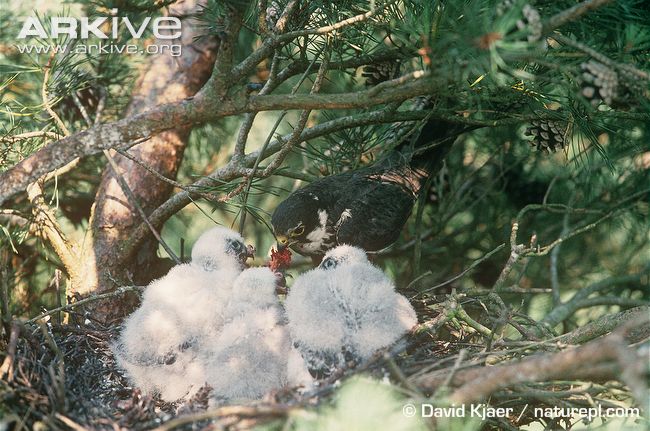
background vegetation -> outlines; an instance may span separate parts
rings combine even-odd
[[[343,406],[367,398],[382,406],[357,428],[369,427],[377,419],[406,428],[431,427],[444,429],[517,428],[534,424],[553,430],[581,425],[578,417],[565,420],[533,416],[523,406],[585,406],[594,404],[647,407],[648,310],[650,275],[650,9],[644,0],[535,1],[498,0],[434,1],[258,1],[99,1],[47,5],[25,3],[2,7],[0,44],[0,260],[2,288],[3,354],[0,412],[20,424],[108,426],[108,418],[123,427],[154,427],[169,419],[154,409],[155,401],[134,393],[115,375],[107,346],[122,317],[138,302],[134,291],[166,271],[175,258],[184,259],[197,236],[215,222],[236,228],[257,248],[260,265],[274,240],[268,225],[270,212],[289,192],[319,177],[370,164],[393,149],[403,134],[416,133],[426,121],[444,120],[468,130],[456,140],[443,166],[421,195],[399,241],[375,258],[417,308],[421,324],[412,335],[381,357],[335,377],[366,373],[378,378],[387,372],[394,389],[355,379],[338,394],[332,378],[316,392],[279,394],[268,404],[224,408],[200,413],[202,400],[194,400],[188,411],[162,406],[169,414],[192,413],[169,427],[209,418],[226,425],[337,429],[340,418],[354,417],[367,406],[346,411]],[[183,56],[74,54],[73,49],[55,54],[20,53],[15,35],[35,7],[47,29],[49,16],[110,16],[113,8],[136,24],[151,16],[183,16]],[[400,410],[406,399],[436,403],[488,401],[493,406],[514,406],[515,417],[489,420],[421,422],[402,418]],[[366,65],[383,68],[398,65],[374,87],[362,74]],[[160,45],[151,34],[134,41],[122,27],[119,39],[108,44]],[[77,42],[61,38],[27,43],[75,47]],[[418,110],[416,97],[432,97],[433,109]],[[293,274],[310,267],[307,260],[295,259]],[[106,403],[105,395],[126,400],[117,408]],[[71,381],[88,390],[76,395]],[[86,359],[82,368],[70,355]],[[86,401],[101,413],[88,413]]]

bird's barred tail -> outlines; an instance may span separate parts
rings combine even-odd
[[[461,125],[436,118],[425,119],[419,124],[412,122],[396,123],[386,137],[388,141],[393,141],[394,149],[386,158],[382,164],[384,168],[393,171],[392,167],[402,167],[406,164],[412,168],[408,174],[397,168],[402,175],[406,174],[412,183],[412,191],[417,194],[428,178],[439,173],[443,166],[443,161],[450,151],[457,137],[466,130]],[[391,61],[364,66],[362,75],[366,80],[366,86],[373,86],[388,80],[397,78],[400,74],[400,61]],[[411,109],[415,111],[430,111],[435,105],[440,105],[442,101],[438,100],[433,96],[425,96],[415,99]]]
[[[398,144],[396,149],[401,155],[409,160],[409,165],[416,170],[422,170],[429,176],[437,173],[442,167],[443,161],[450,151],[457,137],[463,130],[459,125],[443,120],[433,118],[425,121],[421,128]],[[435,102],[432,97],[426,97],[419,101],[417,108],[424,111],[433,108]]]

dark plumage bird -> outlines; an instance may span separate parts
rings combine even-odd
[[[437,170],[459,132],[456,126],[437,120],[429,120],[414,138],[408,136],[382,160],[371,166],[352,171],[321,178],[294,192],[275,209],[271,220],[279,248],[290,247],[300,254],[320,258],[330,249],[341,244],[353,245],[368,251],[376,251],[384,248],[396,241],[411,212],[418,194],[429,176]]]

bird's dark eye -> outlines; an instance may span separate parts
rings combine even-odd
[[[321,268],[326,270],[335,268],[337,266],[337,262],[334,258],[330,257],[323,260],[320,265]]]
[[[292,231],[291,236],[295,237],[296,236],[302,235],[304,232],[305,228],[302,224],[301,226],[299,226]]]

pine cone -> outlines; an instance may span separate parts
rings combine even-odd
[[[615,98],[618,96],[618,75],[616,71],[611,69],[605,65],[593,60],[581,64],[582,75],[581,76],[581,89],[580,94],[592,103],[595,108],[602,102],[610,106]]]
[[[282,11],[280,4],[276,1],[271,1],[266,10],[266,23],[268,28],[272,30],[275,26],[279,18]]]
[[[620,96],[625,99],[647,99],[649,96],[648,86],[649,88],[650,81],[641,77],[627,65],[620,65],[618,69],[619,87]]]
[[[524,134],[532,137],[531,145],[537,148],[537,150],[548,153],[557,151],[558,149],[562,149],[566,146],[566,142],[564,138],[566,131],[566,126],[561,122],[550,120],[534,120],[526,130]]]
[[[383,82],[397,78],[399,76],[400,66],[400,61],[386,61],[367,65],[363,67],[362,75],[366,80],[366,86],[371,87]]]
[[[502,0],[496,7],[496,12],[498,16],[502,16],[503,15],[510,9],[514,6],[515,1],[513,0]]]
[[[541,39],[542,35],[542,26],[543,28],[541,17],[537,9],[528,4],[525,4],[522,9],[523,19],[517,21],[517,28],[521,30],[523,29],[527,29],[529,33],[527,38],[528,42],[535,42]]]

